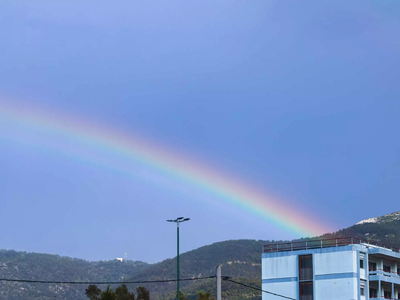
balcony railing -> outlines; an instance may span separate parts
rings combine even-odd
[[[366,241],[358,238],[346,237],[347,238],[324,239],[284,243],[263,245],[263,252],[266,253],[280,252],[289,251],[303,250],[321,248],[345,246],[353,244],[361,244],[367,246],[372,246],[379,247],[394,251],[399,252],[399,249],[390,247],[371,241]]]
[[[396,272],[391,272],[385,271],[381,269],[376,269],[378,270],[371,270],[369,271],[369,275],[381,275],[394,278],[400,278],[400,275]]]

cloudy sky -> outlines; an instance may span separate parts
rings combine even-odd
[[[400,150],[399,127],[400,92],[400,4],[399,0],[373,1],[282,1],[278,0],[148,1],[88,1],[2,0],[0,6],[0,223],[2,230],[0,248],[65,255],[92,260],[120,258],[127,249],[130,259],[156,262],[176,255],[175,227],[164,220],[182,216],[192,219],[181,226],[181,251],[187,251],[214,242],[232,239],[289,239],[301,236],[282,224],[293,212],[313,221],[317,233],[326,228],[333,231],[349,226],[363,219],[399,211]],[[159,167],[161,161],[146,162],[119,154],[110,148],[88,143],[86,135],[79,139],[79,133],[85,126],[109,130],[107,142],[114,133],[123,133],[127,140],[146,140],[160,153],[173,153],[209,170],[215,170],[263,193],[288,211],[280,223],[265,214],[248,209],[246,202],[238,206],[227,197],[187,179],[188,173],[180,177]],[[64,128],[80,123],[67,135],[57,128],[57,124]],[[4,112],[11,107],[15,117],[7,118]],[[181,167],[172,163],[171,170],[180,171]]]

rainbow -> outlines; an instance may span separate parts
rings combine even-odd
[[[123,159],[138,162],[174,178],[191,184],[217,197],[228,204],[235,205],[259,217],[297,237],[306,236],[315,236],[334,231],[314,217],[302,213],[300,209],[286,204],[276,197],[269,196],[255,187],[241,180],[214,168],[206,163],[191,158],[184,154],[153,142],[144,138],[127,134],[120,130],[115,130],[93,123],[88,122],[81,118],[76,118],[45,109],[26,105],[13,105],[0,101],[0,126],[5,122],[10,126],[16,126],[43,131],[49,131],[61,137],[84,143],[88,148],[93,147],[103,152],[109,152]],[[90,160],[91,156],[78,153],[72,154],[83,160]]]

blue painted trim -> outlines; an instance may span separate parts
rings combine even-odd
[[[378,275],[370,275],[369,278],[370,281],[380,281],[384,282],[397,284],[400,285],[400,279],[398,278],[386,276],[377,274]]]
[[[336,279],[353,278],[357,278],[358,274],[356,273],[351,272],[349,273],[337,273],[333,274],[317,275],[315,277],[316,280],[321,280]]]
[[[279,252],[269,253],[264,253],[262,254],[262,258],[284,257],[288,256],[299,255],[308,255],[313,254],[330,253],[348,251],[360,251],[367,252],[368,249],[366,247],[359,245],[349,245],[347,246],[334,247],[324,248],[320,248],[304,250],[290,251]]]
[[[400,276],[396,274],[392,273],[389,273],[379,270],[375,271],[371,271],[370,274],[369,272],[370,276],[380,275],[383,275],[391,278],[398,279],[400,278]]]
[[[395,252],[390,250],[388,250],[381,248],[369,248],[368,251],[369,254],[381,254],[397,258],[400,258],[400,254],[399,252]]]
[[[291,282],[298,281],[298,278],[296,277],[287,277],[285,278],[276,278],[266,279],[262,279],[262,284],[272,283],[276,283]]]
[[[303,250],[286,251],[282,252],[267,253],[263,253],[262,256],[263,258],[288,256],[295,255],[307,255],[317,253],[328,253],[332,252],[351,251],[358,251],[365,252],[369,254],[381,254],[389,256],[400,259],[400,253],[388,249],[380,248],[369,248],[365,246],[357,244],[351,244],[353,245],[341,246],[337,247],[319,248]]]

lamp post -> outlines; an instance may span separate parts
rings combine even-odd
[[[189,218],[180,217],[174,220],[167,220],[167,222],[173,222],[177,224],[177,299],[180,300],[180,275],[179,256],[179,224],[183,222],[188,221],[191,219]]]

